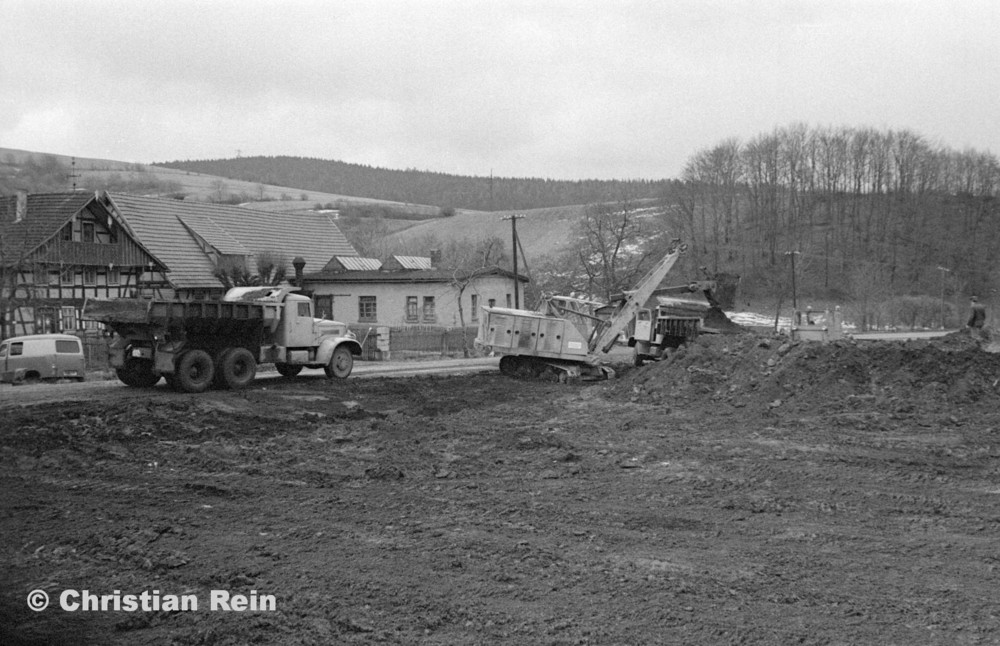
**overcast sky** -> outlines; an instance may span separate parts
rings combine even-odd
[[[139,162],[263,155],[307,156],[398,169],[412,168],[460,174],[584,179],[678,177],[690,155],[732,136],[742,140],[791,124],[909,129],[946,148],[1000,151],[1000,4],[997,0],[593,1],[358,0],[272,1],[92,1],[0,0],[0,147]]]

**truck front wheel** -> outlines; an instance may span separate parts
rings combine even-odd
[[[347,378],[351,373],[353,366],[353,357],[348,347],[341,345],[335,349],[329,363],[324,366],[324,371],[328,379],[336,378],[341,379]]]
[[[302,365],[298,365],[283,363],[276,363],[275,368],[282,377],[291,378],[297,376],[302,370]]]
[[[160,375],[154,372],[152,366],[152,361],[127,357],[123,367],[116,369],[116,374],[120,381],[131,387],[142,388],[148,388],[153,386],[160,381]]]
[[[181,391],[191,393],[199,393],[208,389],[212,383],[215,369],[211,356],[206,351],[194,349],[186,351],[180,355],[175,365],[174,380]]]
[[[256,362],[252,353],[244,348],[231,348],[222,353],[217,370],[224,386],[233,389],[243,389],[253,381],[256,371]]]

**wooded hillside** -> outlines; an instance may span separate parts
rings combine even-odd
[[[415,170],[393,170],[329,160],[284,156],[277,156],[157,163],[161,166],[246,181],[297,187],[306,190],[437,206],[441,207],[492,211],[497,210],[528,209],[612,201],[626,193],[634,199],[656,197],[673,182],[669,180],[590,180],[568,181],[532,178],[474,177]]]
[[[794,251],[799,294],[830,295],[866,303],[882,302],[905,295],[928,294],[959,302],[959,295],[991,296],[1000,284],[1000,165],[993,154],[972,150],[956,151],[932,145],[915,132],[871,129],[813,129],[800,124],[757,136],[746,143],[732,138],[692,155],[685,168],[677,200],[670,208],[672,220],[695,245],[704,265],[736,272],[755,283],[791,283],[791,255]]]

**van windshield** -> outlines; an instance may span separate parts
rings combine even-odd
[[[78,341],[74,340],[56,340],[56,353],[67,353],[76,354],[80,353],[80,346]]]

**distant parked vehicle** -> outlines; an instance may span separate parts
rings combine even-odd
[[[9,383],[18,383],[26,381],[49,380],[68,378],[83,381],[85,377],[85,360],[80,339],[76,336],[65,334],[42,334],[8,338],[0,343],[0,382]]]

